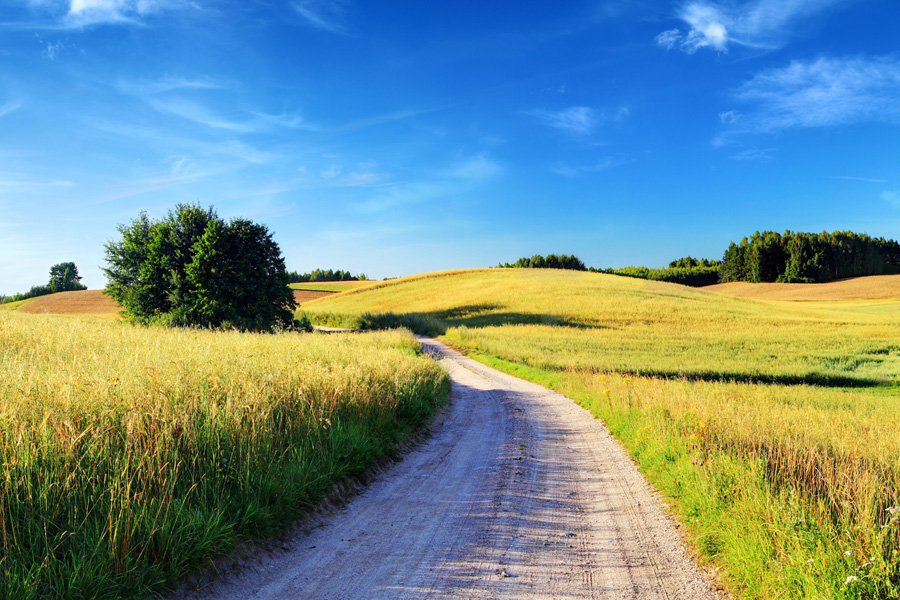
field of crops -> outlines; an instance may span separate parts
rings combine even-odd
[[[364,280],[366,281],[348,281],[326,282],[316,282],[294,283],[290,284],[290,287],[295,290],[308,291],[333,292],[340,292],[360,288],[364,288],[375,284],[376,282]]]
[[[900,300],[779,302],[750,300],[673,285],[591,273],[497,269],[419,276],[313,302],[303,307],[314,322],[402,322],[435,330],[485,362],[563,391],[602,417],[682,517],[701,554],[718,567],[729,588],[741,598],[880,598],[900,595],[900,389]],[[409,313],[403,317],[363,317],[364,313]]]
[[[102,290],[84,290],[82,291],[66,291],[38,297],[26,301],[17,311],[24,313],[37,314],[63,314],[82,315],[115,316],[121,311],[121,307],[111,298],[104,294]]]
[[[419,345],[408,333],[394,332],[368,336],[334,336],[288,333],[275,335],[134,327],[116,320],[84,317],[33,315],[3,311],[0,320],[0,598],[140,598],[169,589],[176,579],[245,540],[272,535],[309,508],[339,480],[358,476],[375,461],[392,454],[395,444],[424,422],[447,395],[447,376],[431,361],[417,354]]]

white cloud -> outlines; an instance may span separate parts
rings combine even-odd
[[[56,43],[52,43],[48,42],[42,54],[46,59],[55,60],[56,58],[63,49],[65,49],[65,46],[62,42],[58,41]]]
[[[527,114],[537,117],[546,124],[552,127],[568,133],[582,136],[590,134],[598,124],[597,118],[594,112],[591,108],[582,106],[574,106],[560,111],[538,110],[527,111]]]
[[[0,118],[1,118],[21,108],[23,104],[20,102],[14,101],[10,101],[0,107]]]
[[[773,159],[772,153],[776,150],[773,148],[768,148],[766,149],[747,149],[729,157],[731,159],[737,161],[752,161],[771,162]]]
[[[684,4],[679,10],[677,15],[689,28],[686,34],[676,28],[664,31],[655,37],[657,45],[669,50],[676,47],[691,55],[702,48],[710,48],[720,52],[727,52],[730,45],[734,45],[771,50],[781,47],[787,43],[795,23],[840,4],[848,4],[850,0],[755,0],[741,4],[701,0]]]
[[[886,191],[881,194],[881,199],[890,204],[896,208],[900,208],[900,191]]]
[[[720,113],[719,116],[720,122],[723,124],[731,125],[737,122],[740,118],[740,113],[734,110],[729,111]]]
[[[81,27],[98,24],[119,23],[137,23],[144,17],[165,11],[189,8],[199,8],[193,0],[69,0],[68,9],[62,24],[66,27]],[[39,6],[50,2],[39,2]]]
[[[732,133],[771,132],[794,128],[837,126],[861,122],[876,122],[900,124],[900,60],[892,57],[875,58],[850,58],[838,59],[822,58],[812,61],[794,61],[784,68],[763,71],[733,92],[734,99],[754,108],[743,114],[740,122],[733,124]]]
[[[148,102],[152,108],[160,112],[168,113],[212,128],[241,133],[248,133],[254,131],[253,127],[245,123],[241,123],[229,120],[214,113],[199,103],[179,98],[164,101],[152,99]]]
[[[838,179],[855,181],[859,181],[871,183],[887,183],[887,180],[881,179],[868,178],[851,176],[831,176],[830,179]]]
[[[482,154],[480,154],[460,161],[449,170],[446,175],[453,178],[473,180],[484,180],[495,176],[501,173],[503,169],[499,164]]]
[[[315,27],[333,33],[348,34],[344,24],[348,3],[344,0],[302,0],[293,4],[295,10],[310,24]]]
[[[195,90],[224,89],[225,85],[210,78],[203,77],[193,79],[180,76],[166,75],[160,78],[151,80],[121,81],[116,85],[121,92],[139,96],[158,94],[178,90]]]
[[[573,165],[560,162],[551,165],[550,170],[557,174],[568,177],[575,177],[587,174],[605,171],[622,165],[623,161],[619,159],[611,157],[604,157],[593,163],[576,165]]]
[[[691,26],[690,30],[680,44],[681,48],[686,52],[691,54],[704,47],[711,47],[721,52],[726,52],[729,37],[726,25],[727,18],[715,6],[696,3],[685,6],[680,17]]]
[[[671,50],[683,37],[680,30],[676,28],[667,30],[657,35],[655,38],[656,43],[667,50]]]

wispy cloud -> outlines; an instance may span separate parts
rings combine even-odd
[[[575,106],[557,111],[545,110],[541,109],[526,111],[528,115],[536,117],[546,125],[570,134],[585,136],[591,134],[598,124],[598,119],[593,109],[582,106]]]
[[[881,199],[888,203],[896,208],[900,208],[900,191],[886,191],[881,194]]]
[[[251,133],[281,129],[294,129],[315,130],[316,128],[306,123],[300,116],[295,114],[291,115],[285,114],[275,115],[259,112],[245,112],[241,115],[249,115],[249,118],[243,119],[228,118],[198,102],[180,97],[169,97],[163,98],[151,97],[146,99],[147,104],[159,112],[170,114],[214,129],[218,129],[236,133]]]
[[[444,175],[454,179],[477,180],[485,180],[500,174],[504,170],[501,165],[483,154],[477,155],[461,160],[451,167]]]
[[[225,89],[227,85],[208,77],[190,78],[182,76],[166,75],[156,79],[134,80],[130,81],[124,80],[117,83],[117,88],[124,93],[139,96],[155,95],[178,90],[204,90]]]
[[[668,50],[677,48],[691,55],[702,48],[709,48],[721,52],[727,52],[730,45],[736,45],[760,49],[772,50],[784,46],[790,38],[796,23],[841,4],[848,4],[849,0],[756,0],[742,4],[703,0],[686,3],[679,8],[677,16],[686,26],[685,32],[677,28],[666,30],[656,36],[655,40],[658,45]]]
[[[349,3],[345,0],[301,0],[293,4],[295,10],[312,26],[329,32],[346,35],[348,31],[345,24],[347,9]]]
[[[220,129],[240,133],[247,133],[255,130],[250,125],[231,120],[215,113],[199,103],[182,98],[173,98],[169,99],[151,99],[147,102],[151,107],[160,112],[166,113],[216,129]]]
[[[23,106],[22,102],[16,101],[10,101],[0,106],[0,118],[1,118],[19,109]]]
[[[25,4],[31,7],[40,18],[49,18],[50,21],[39,23],[27,23],[28,28],[51,29],[74,29],[103,24],[140,24],[146,17],[166,11],[192,8],[196,10],[200,6],[193,0],[25,0]]]
[[[900,60],[893,57],[861,58],[822,58],[812,61],[794,61],[784,68],[767,70],[755,76],[733,92],[733,98],[751,108],[742,113],[742,118],[729,125],[724,136],[746,133],[774,132],[794,128],[837,126],[861,122],[875,122],[900,124]]]
[[[767,148],[765,149],[747,149],[730,156],[729,158],[736,161],[750,161],[771,162],[773,159],[772,153],[776,150],[773,148]]]
[[[575,177],[604,171],[623,165],[624,161],[618,158],[612,157],[604,157],[592,163],[580,164],[575,165],[562,162],[558,162],[551,165],[550,170],[557,174],[568,177]]]
[[[836,179],[856,181],[860,181],[870,183],[887,183],[887,180],[881,179],[868,178],[851,176],[832,176],[828,179]]]
[[[359,212],[368,214],[377,213],[412,205],[418,205],[445,201],[464,194],[501,175],[504,171],[503,166],[483,154],[461,157],[447,170],[434,174],[432,178],[409,182],[395,182],[387,189],[354,206]]]

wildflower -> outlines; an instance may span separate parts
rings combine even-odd
[[[814,562],[814,560],[815,559],[811,558],[806,561],[806,564],[809,564]]]
[[[846,556],[850,556],[852,555],[852,551],[848,551],[850,550],[844,552],[845,557]]]
[[[858,581],[858,578],[855,576],[850,575],[852,576],[848,576],[846,580],[844,585],[848,585],[853,582]]]
[[[892,516],[900,512],[900,506],[892,506],[887,508],[886,507],[886,512],[889,512]]]

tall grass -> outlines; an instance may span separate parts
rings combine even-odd
[[[719,567],[730,589],[743,598],[900,598],[900,436],[900,327],[900,301],[830,302],[793,304],[742,300],[677,286],[602,275],[541,271],[509,273],[500,270],[432,276],[303,306],[309,315],[360,314],[364,311],[405,312],[402,323],[438,325],[447,340],[489,364],[563,391],[602,417],[684,519],[700,553]]]
[[[447,394],[447,377],[430,361],[417,355],[418,344],[407,332],[384,333],[372,336],[268,335],[132,327],[108,321],[0,313],[0,598],[137,598],[169,589],[179,577],[244,540],[269,535],[310,508],[339,478],[354,477],[376,460],[391,453],[396,443],[424,421]]]

